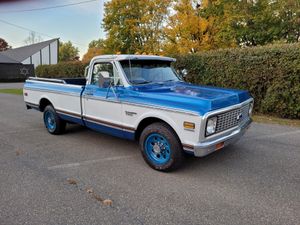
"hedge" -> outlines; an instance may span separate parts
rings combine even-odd
[[[84,71],[87,64],[81,63],[83,62],[77,61],[79,62],[61,62],[55,65],[41,65],[36,68],[35,72],[36,76],[41,77],[55,78],[80,77],[84,77]]]
[[[174,65],[176,69],[181,70],[185,68],[188,72],[187,81],[197,84],[207,85],[248,90],[254,98],[255,102],[255,112],[273,115],[285,118],[300,119],[300,44],[280,44],[260,47],[232,49],[227,49],[203,52],[201,53],[176,56],[177,61]],[[56,65],[48,65],[38,66],[36,70],[37,75],[43,77],[52,77],[56,78],[63,77],[82,77],[84,73],[84,69],[86,65],[80,62],[74,62],[70,63],[60,63]]]
[[[197,84],[219,86],[221,87],[243,89],[248,90],[254,98],[255,102],[255,112],[279,116],[285,118],[300,119],[300,44],[281,44],[261,47],[233,49],[227,49],[204,52],[197,54],[191,54],[176,57],[178,61],[173,65],[179,70],[186,68],[188,72],[187,81]]]

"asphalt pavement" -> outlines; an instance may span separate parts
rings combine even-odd
[[[18,89],[23,88],[24,82],[17,82],[13,83],[0,83],[0,89]]]
[[[300,129],[294,127],[253,123],[247,134],[236,144],[203,158],[188,157],[181,169],[170,173],[157,172],[149,167],[143,160],[136,143],[97,133],[77,125],[68,125],[65,135],[54,136],[47,133],[42,122],[42,114],[36,111],[26,109],[21,96],[0,94],[0,225],[37,224],[64,224],[215,224],[241,225],[246,224],[261,224],[296,225],[300,224]]]

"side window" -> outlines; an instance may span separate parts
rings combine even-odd
[[[107,62],[100,62],[94,64],[92,72],[92,77],[91,84],[96,85],[98,85],[99,77],[101,75],[105,78],[113,78],[114,85],[121,85],[121,80],[118,74],[111,63]]]

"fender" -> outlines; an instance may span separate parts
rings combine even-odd
[[[158,112],[154,111],[151,111],[144,113],[137,118],[134,126],[137,132],[137,130],[142,121],[148,118],[155,118],[159,120],[161,120],[167,124],[174,130],[181,142],[183,142],[182,141],[179,134],[179,129],[178,124],[169,117],[166,115],[161,111]]]

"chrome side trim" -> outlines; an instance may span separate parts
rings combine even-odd
[[[85,99],[89,99],[93,100],[102,101],[116,103],[120,103],[120,101],[115,99],[116,98],[112,99],[110,99],[103,97],[98,96],[86,95],[85,93],[82,97]]]
[[[44,81],[54,83],[61,83],[66,84],[66,82],[64,80],[60,79],[45,78],[33,77],[29,77],[28,80],[35,81]]]
[[[71,116],[77,118],[78,119],[82,119],[82,116],[80,114],[76,113],[63,110],[59,109],[60,108],[56,108],[54,109],[58,112],[56,113],[62,114],[67,116]]]
[[[73,117],[78,119],[82,119],[89,122],[94,123],[108,127],[116,129],[123,130],[133,133],[136,131],[134,127],[130,127],[122,125],[104,120],[102,120],[95,118],[89,117],[84,115],[80,115],[80,114],[68,111],[65,111],[61,109],[58,109],[56,108],[57,113],[60,114]]]
[[[64,82],[65,83],[58,82],[60,83],[55,82],[51,82],[51,80],[58,80],[59,82],[59,79],[42,78],[38,78],[41,79],[47,79],[48,81],[35,80],[27,79],[25,82],[26,85],[26,82],[31,83],[35,83],[48,84],[52,86],[55,85],[55,86],[64,87],[70,87],[80,89],[82,89],[83,86],[80,85],[68,84]]]
[[[153,109],[158,109],[160,110],[172,112],[184,114],[196,116],[200,116],[200,114],[196,112],[189,111],[172,108],[169,108],[165,107],[157,106],[145,104],[135,103],[124,101],[122,103],[127,105],[131,105],[135,106],[148,108]]]
[[[126,105],[130,105],[135,106],[148,108],[161,110],[173,112],[178,113],[186,114],[196,116],[200,116],[199,113],[195,112],[182,110],[178,109],[175,109],[164,107],[152,105],[139,103],[134,103],[126,101],[122,101],[115,99],[107,99],[103,97],[93,96],[87,95],[83,95],[83,98],[88,99],[103,101],[115,103],[118,103]]]
[[[131,133],[135,133],[135,129],[130,127],[120,126],[116,124],[113,124],[108,122],[102,121],[104,122],[96,121],[98,120],[88,118],[84,116],[84,121],[90,122],[93,123],[107,127],[108,127],[120,130],[126,131]]]
[[[76,97],[80,96],[80,93],[70,92],[66,92],[55,90],[56,91],[52,90],[48,90],[37,88],[32,88],[24,87],[24,90],[38,91],[43,92],[58,94],[66,95],[71,96],[78,96]]]

